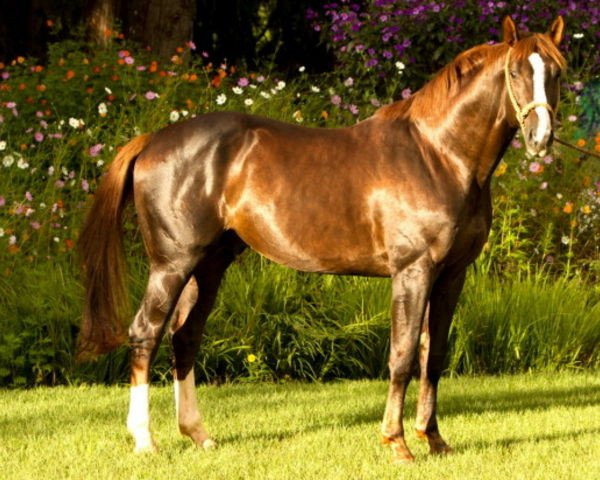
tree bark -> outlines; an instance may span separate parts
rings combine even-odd
[[[120,8],[120,0],[88,0],[86,6],[86,27],[89,40],[95,44],[105,46],[111,41],[116,19]]]
[[[132,0],[127,3],[127,11],[123,12],[123,18],[126,36],[143,44],[150,47],[160,59],[167,60],[176,53],[176,49],[192,39],[193,27],[197,9],[195,0]]]

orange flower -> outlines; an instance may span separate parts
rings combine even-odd
[[[153,73],[157,71],[158,69],[158,65],[156,61],[152,61],[149,68],[149,71]]]
[[[17,59],[16,59],[19,64],[23,64],[25,62],[25,58],[22,56],[18,56]]]
[[[194,73],[193,73],[189,75],[189,82],[193,82],[198,80],[198,76]]]
[[[54,26],[54,21],[51,19],[47,19],[46,22],[47,27],[51,28],[52,27]]]
[[[18,89],[22,91],[26,89],[26,85],[27,84],[21,83],[18,85]]]
[[[186,107],[190,110],[191,110],[195,107],[195,103],[190,99],[189,98],[185,100],[186,104]]]
[[[0,62],[0,70],[5,68],[5,64],[2,62]]]
[[[111,78],[112,81],[117,82],[120,80],[120,76],[116,74],[114,75],[112,75]]]
[[[110,38],[111,37],[113,33],[111,29],[106,28],[104,31],[104,35],[106,38]]]
[[[584,147],[586,144],[586,140],[582,138],[577,140],[576,145],[579,147]]]
[[[571,214],[573,211],[573,203],[571,202],[567,202],[563,208],[563,212],[567,214]]]
[[[595,151],[600,152],[600,143],[597,143],[594,148]]]
[[[123,58],[119,58],[117,61],[118,64],[120,65],[124,65],[125,63],[124,59]]]
[[[40,65],[36,65],[34,68],[34,71],[37,73],[39,73],[43,71],[44,69],[44,67]]]
[[[65,245],[68,250],[70,250],[74,248],[75,244],[73,240],[71,239],[66,239],[65,241]]]
[[[65,75],[65,79],[68,80],[70,80],[76,76],[76,75],[75,71],[71,70],[68,70]]]
[[[86,89],[86,93],[88,94],[92,94],[94,90],[94,88],[92,87],[87,87]]]
[[[16,245],[12,244],[14,245],[9,245],[8,248],[9,253],[14,254],[18,253],[20,250],[20,248]]]
[[[181,54],[182,53],[186,50],[182,47],[177,47],[176,49],[177,53]]]
[[[65,59],[64,58],[60,58],[58,62],[59,67],[60,66],[64,66],[65,62]]]
[[[321,113],[321,117],[325,120],[327,120],[329,117],[329,113],[327,111],[323,110]]]
[[[47,87],[43,84],[39,84],[36,86],[36,90],[40,92],[42,92],[46,91]]]

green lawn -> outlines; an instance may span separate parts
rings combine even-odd
[[[221,387],[205,386],[198,388],[207,426],[220,444],[218,449],[208,452],[199,451],[176,432],[171,388],[155,386],[151,392],[151,411],[153,427],[160,450],[156,455],[135,456],[124,425],[129,391],[124,387],[68,387],[0,391],[0,477],[10,479],[107,479],[111,478],[202,479],[395,479],[402,478],[435,479],[600,479],[600,374],[588,370],[583,373],[535,374],[500,377],[443,378],[440,415],[442,431],[456,451],[451,457],[435,458],[428,455],[426,445],[418,440],[412,431],[416,385],[412,385],[408,398],[408,442],[418,459],[412,466],[393,466],[390,461],[390,453],[378,442],[378,428],[384,405],[386,385],[383,381],[362,381],[321,384],[241,384]]]

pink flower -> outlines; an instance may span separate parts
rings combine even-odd
[[[55,187],[59,189],[64,187],[65,183],[63,180],[57,180],[55,183]]]
[[[342,100],[340,96],[338,95],[333,95],[331,98],[331,103],[334,105],[340,105]]]
[[[43,141],[44,140],[44,136],[41,132],[37,131],[39,132],[35,132],[34,137],[35,141],[37,141],[39,143]]]
[[[87,180],[86,179],[82,179],[81,183],[81,187],[83,191],[88,192],[89,190],[89,184]]]
[[[125,63],[129,65],[131,65],[135,63],[134,57],[128,56],[124,58]]]
[[[354,115],[358,115],[359,111],[359,109],[356,105],[352,104],[351,104],[349,105],[348,106],[348,110]]]
[[[237,83],[239,87],[245,87],[249,85],[249,81],[247,78],[243,77],[239,79]]]
[[[128,56],[129,54],[130,53],[126,50],[120,50],[118,53],[119,58],[123,58]]]
[[[90,156],[94,157],[98,156],[101,150],[103,149],[104,145],[99,143],[89,148],[89,152]]]
[[[537,173],[541,172],[543,167],[542,166],[539,162],[535,161],[529,164],[529,171],[533,173]]]
[[[141,66],[137,66],[136,69],[139,71],[144,71],[148,68],[146,66],[140,65]]]
[[[543,159],[544,163],[547,164],[551,164],[553,161],[553,157],[550,155],[546,155]]]
[[[14,109],[16,107],[16,103],[12,101],[6,103],[6,107],[10,109]]]
[[[522,145],[520,141],[516,139],[514,139],[511,143],[511,145],[512,147],[517,149],[522,147]]]
[[[578,117],[575,115],[569,115],[567,118],[569,122],[576,122]]]
[[[6,203],[6,201],[4,197],[2,196],[0,196],[0,207],[3,207]]]
[[[25,194],[25,199],[30,202],[33,201],[33,197],[31,193],[28,191],[26,191]]]
[[[31,223],[30,221],[30,226],[35,230],[39,230],[41,226],[41,224],[40,223],[36,221],[32,221]]]
[[[145,94],[145,98],[148,100],[153,100],[157,98],[158,98],[158,94],[155,92],[151,91],[147,91]]]
[[[192,41],[191,40],[186,43],[186,44],[190,50],[196,50],[196,44]]]
[[[410,88],[404,88],[401,93],[401,97],[404,99],[408,99],[412,94],[412,92]]]
[[[10,74],[7,72],[2,72],[1,76],[3,80],[8,80],[10,78]]]

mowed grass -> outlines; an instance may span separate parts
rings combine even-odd
[[[248,479],[501,479],[600,479],[600,375],[595,371],[544,373],[497,377],[443,378],[440,413],[442,431],[456,452],[443,458],[429,456],[427,446],[415,437],[412,428],[415,411],[416,381],[408,392],[407,439],[418,460],[410,466],[393,466],[389,451],[379,444],[378,433],[387,387],[384,381],[358,381],[321,384],[245,384],[198,387],[207,427],[219,442],[218,450],[201,452],[175,430],[172,388],[160,386],[151,389],[151,411],[153,430],[161,451],[153,455],[136,455],[124,426],[128,399],[127,387],[83,386],[0,391],[0,477],[10,479]]]

